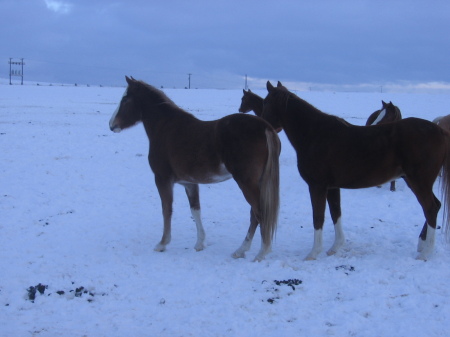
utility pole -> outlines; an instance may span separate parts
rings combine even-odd
[[[245,74],[245,90],[248,90],[247,78],[247,74]]]
[[[190,90],[191,84],[191,75],[193,74],[189,73],[188,74],[188,83],[189,83],[188,87]]]
[[[9,58],[10,72],[9,71],[10,83],[8,84],[12,85],[12,82],[11,77],[13,76],[17,76],[21,77],[21,85],[23,85],[23,66],[25,65],[23,57],[22,59],[21,57],[20,61],[13,61],[13,58]],[[21,69],[12,69],[13,66],[21,66]]]

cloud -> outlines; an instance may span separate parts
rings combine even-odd
[[[66,3],[62,1],[54,0],[44,0],[46,5],[48,9],[57,13],[66,14],[68,14],[72,8],[72,4]]]

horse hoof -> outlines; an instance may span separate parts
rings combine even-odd
[[[336,251],[334,250],[330,250],[332,249],[328,250],[326,254],[328,255],[326,256],[331,256],[336,254]]]
[[[312,261],[316,260],[316,257],[313,257],[308,255],[308,256],[304,258],[304,261]]]
[[[428,258],[423,254],[418,254],[416,258],[416,260],[422,261],[426,262]]]
[[[164,252],[166,249],[166,247],[160,244],[159,243],[156,247],[155,245],[154,251],[160,252]]]
[[[194,249],[198,252],[204,250],[205,248],[206,247],[202,244],[197,244],[199,245],[195,245]]]
[[[245,252],[239,252],[237,251],[233,253],[232,256],[235,259],[241,258],[245,258]]]

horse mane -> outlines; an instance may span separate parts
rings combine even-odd
[[[289,91],[285,87],[281,87],[285,89],[286,97],[286,107],[289,101],[293,101],[296,109],[300,110],[304,113],[306,111],[309,113],[310,117],[317,121],[323,120],[327,120],[329,122],[336,122],[345,126],[352,125],[344,119],[334,115],[326,113],[320,110],[308,102],[302,99],[295,94]]]
[[[160,102],[156,103],[158,104],[163,104],[165,103],[170,105],[174,107],[178,107],[163,91],[145,82],[140,80],[137,80],[134,82],[146,90],[151,95],[153,99],[155,99]]]
[[[197,119],[194,115],[188,112],[180,107],[175,103],[161,90],[140,80],[135,80],[134,84],[138,86],[141,92],[139,94],[141,98],[146,105],[148,104],[152,106],[158,106],[159,111],[161,111],[165,116],[169,118],[177,116],[179,118],[183,116],[188,119]],[[144,109],[144,111],[149,111],[148,109]],[[150,115],[146,114],[148,116]]]

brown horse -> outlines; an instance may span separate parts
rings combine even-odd
[[[401,120],[402,116],[399,108],[390,102],[391,103],[386,103],[382,100],[382,109],[376,111],[370,115],[366,123],[366,126],[383,124],[386,123],[395,122]],[[390,184],[390,191],[396,191],[395,181],[394,179]]]
[[[386,103],[382,100],[382,109],[376,111],[370,115],[366,123],[366,126],[384,124],[384,123],[395,122],[401,120],[402,118],[401,112],[399,108],[390,102],[391,103]]]
[[[205,234],[200,215],[199,184],[221,182],[232,177],[237,183],[251,207],[250,226],[243,243],[232,256],[237,257],[245,257],[245,253],[249,248],[259,222],[262,239],[261,249],[254,260],[261,261],[269,251],[276,227],[279,205],[279,164],[280,142],[276,133],[268,123],[260,118],[241,114],[233,114],[214,121],[202,121],[180,108],[161,91],[143,82],[126,77],[128,86],[120,103],[110,122],[110,129],[115,132],[119,132],[142,121],[150,143],[149,163],[155,177],[155,182],[161,198],[164,224],[163,236],[159,244],[155,247],[155,251],[164,251],[171,238],[171,222],[174,182],[184,186],[197,228],[197,242],[194,247],[198,251],[204,249]]]
[[[450,115],[445,115],[447,116],[442,116],[438,117],[434,120],[432,121],[442,128],[450,132]]]
[[[315,259],[322,249],[322,232],[326,202],[328,200],[331,215],[335,228],[335,241],[327,255],[333,255],[345,241],[341,225],[340,188],[354,189],[375,186],[399,177],[403,177],[422,207],[426,220],[419,237],[418,254],[417,258],[425,260],[430,256],[434,247],[437,214],[441,204],[432,191],[433,184],[441,168],[443,167],[443,181],[442,185],[446,210],[449,206],[450,196],[450,134],[429,121],[416,118],[408,118],[397,122],[367,127],[351,125],[334,116],[322,112],[290,92],[278,82],[277,88],[267,82],[268,95],[264,100],[263,118],[270,122],[274,128],[283,127],[287,136],[297,153],[298,171],[308,185],[313,209],[314,245],[306,259]],[[449,216],[447,211],[445,225],[447,239]]]
[[[254,93],[249,89],[248,90],[248,91],[243,90],[243,95],[241,100],[241,104],[238,111],[242,113],[247,113],[251,111],[255,111],[254,112],[257,116],[261,117],[263,109],[263,98]]]

